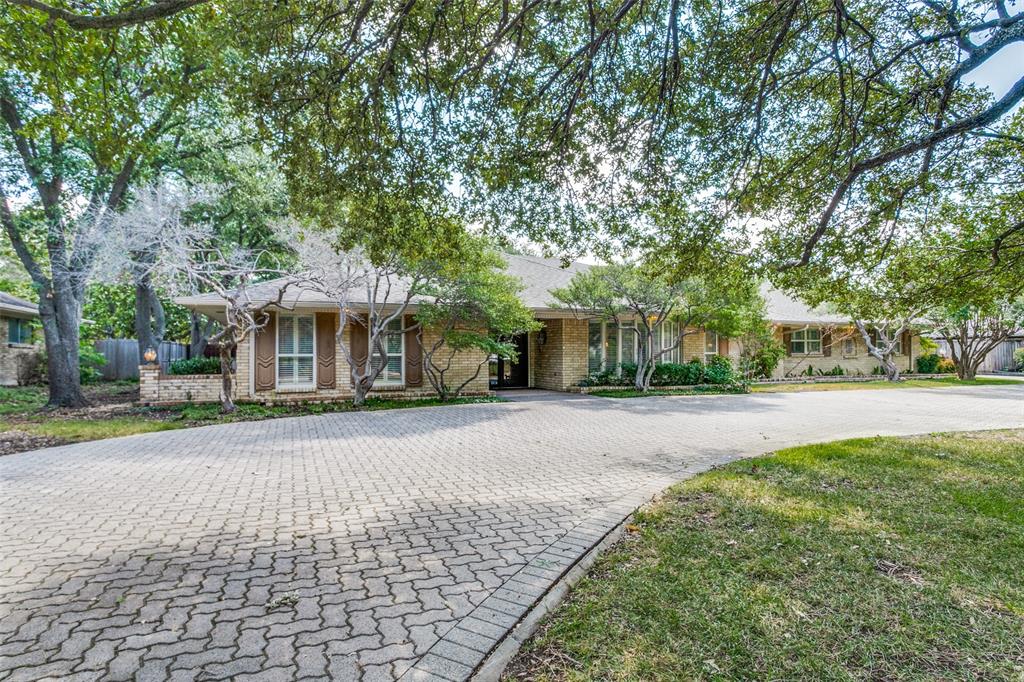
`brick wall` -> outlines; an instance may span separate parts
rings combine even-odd
[[[140,402],[146,405],[163,405],[183,403],[219,403],[221,395],[221,374],[209,375],[169,375],[161,372],[159,365],[141,365],[140,370]],[[233,386],[235,399],[239,398],[237,383]]]
[[[822,353],[803,355],[786,355],[773,374],[773,378],[782,378],[806,372],[809,364],[816,370],[828,371],[837,366],[842,367],[846,375],[872,375],[879,362],[868,353],[867,347],[858,331],[854,327],[835,328],[832,332],[831,356],[826,356]],[[902,372],[915,370],[915,359],[919,354],[919,336],[913,335],[908,348],[903,348],[901,355],[896,356],[897,364]],[[845,354],[843,339],[851,339],[854,344],[853,353]],[[783,329],[776,326],[775,337],[783,343]]]
[[[587,376],[587,348],[588,322],[584,319],[565,318],[561,319],[545,320],[546,339],[543,345],[538,345],[538,352],[533,365],[534,383],[535,387],[553,390],[565,390],[575,386]]]
[[[239,344],[236,354],[236,370],[233,391],[236,400],[249,400],[273,404],[292,402],[347,400],[352,398],[350,370],[343,351],[337,346],[335,367],[336,389],[253,391],[252,359],[254,350],[254,335]],[[140,400],[146,404],[166,404],[186,402],[220,402],[220,375],[166,375],[147,365],[140,369]],[[448,385],[458,385],[473,375],[485,355],[480,350],[457,353],[446,376]],[[418,387],[379,384],[371,391],[370,396],[394,398],[422,398],[436,395],[424,371],[423,384]],[[485,364],[476,378],[463,389],[463,395],[489,395],[487,368]],[[424,346],[437,340],[437,333],[429,331],[424,334]],[[349,332],[346,328],[344,339],[347,343]]]
[[[21,384],[27,381],[35,366],[39,361],[39,346],[32,344],[11,344],[7,342],[9,335],[8,324],[9,318],[0,317],[0,386],[13,386]]]

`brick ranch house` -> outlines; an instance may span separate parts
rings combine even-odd
[[[0,349],[0,386],[12,386],[25,383],[37,363],[39,349],[35,341],[34,322],[39,316],[37,305],[0,291],[0,337],[4,341]]]
[[[507,271],[523,281],[522,300],[544,327],[514,340],[519,350],[517,362],[493,359],[467,387],[464,395],[484,395],[501,388],[537,388],[571,392],[591,373],[636,359],[635,334],[599,320],[582,318],[567,310],[552,307],[551,290],[566,286],[576,272],[592,267],[578,262],[563,268],[558,260],[506,254]],[[316,292],[304,290],[288,295],[265,327],[240,344],[235,355],[234,399],[269,403],[347,399],[352,395],[348,362],[335,340],[339,316],[334,303]],[[868,354],[862,342],[849,332],[849,322],[821,311],[812,310],[776,291],[765,290],[769,315],[789,353],[776,371],[777,378],[805,371],[808,365],[827,370],[839,364],[849,374],[870,374],[877,363]],[[422,368],[422,352],[416,332],[408,331],[388,337],[388,363],[370,395],[414,398],[433,394]],[[142,402],[149,404],[218,401],[220,391],[219,375],[163,375],[157,365],[140,368]],[[741,349],[738,341],[698,329],[684,337],[681,347],[662,357],[665,362],[703,361],[716,354],[738,359]],[[175,302],[214,318],[223,317],[223,302],[214,294],[178,298]],[[451,372],[453,384],[471,377],[485,357],[477,350],[458,354]],[[368,345],[366,328],[352,323],[342,333],[355,358],[365,357]],[[908,334],[900,352],[904,368],[913,368],[912,345]],[[405,325],[396,321],[396,330],[409,326],[417,308],[415,299],[406,311]],[[669,323],[662,326],[666,341],[679,331]],[[424,331],[423,342],[429,345],[436,337],[429,329]]]

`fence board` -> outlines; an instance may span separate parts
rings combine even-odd
[[[96,341],[96,350],[105,357],[106,362],[100,369],[104,379],[111,380],[138,378],[139,374],[138,369],[138,342],[134,339],[108,339]],[[188,354],[188,347],[183,344],[168,342],[162,342],[157,349],[159,363],[165,372],[171,361],[187,358]]]

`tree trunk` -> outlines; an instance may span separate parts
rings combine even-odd
[[[231,363],[231,353],[232,347],[226,343],[221,343],[219,353],[222,383],[221,396],[221,407],[223,413],[232,413],[237,409],[232,397],[233,381]]]
[[[42,325],[47,356],[47,375],[49,387],[48,407],[85,407],[88,403],[81,390],[79,347],[79,321],[78,304],[68,291],[52,290],[52,298],[42,297],[38,306]]]
[[[364,380],[358,380],[354,382],[353,391],[353,405],[356,407],[360,407],[365,404],[367,395],[372,385],[366,386]]]
[[[148,275],[144,275],[135,282],[135,329],[138,346],[139,364],[145,363],[144,354],[147,349],[159,350],[159,346],[163,339],[165,324],[163,307]]]

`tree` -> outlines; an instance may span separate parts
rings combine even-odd
[[[453,277],[441,279],[424,290],[426,300],[418,305],[416,316],[420,344],[424,351],[424,370],[429,382],[442,400],[457,398],[465,388],[476,379],[492,357],[516,359],[516,347],[510,342],[513,336],[535,330],[541,326],[518,296],[522,283],[501,271],[505,264],[496,253],[488,251],[475,266],[462,269]],[[454,384],[449,377],[456,354],[477,350],[483,356],[472,375],[464,375]],[[430,343],[425,343],[424,330],[431,330],[437,337]]]
[[[741,320],[750,320],[748,315],[738,314],[738,309],[756,305],[760,299],[752,282],[743,282],[742,277],[707,275],[676,280],[667,276],[664,270],[637,263],[624,263],[593,267],[575,275],[567,287],[552,292],[558,305],[572,310],[576,315],[597,317],[621,325],[631,319],[637,323],[631,327],[638,339],[638,356],[634,384],[637,390],[647,391],[658,359],[681,346],[684,337],[700,329],[709,329],[728,335],[739,333]],[[676,323],[678,331],[674,338],[667,342],[660,341],[662,326],[669,321]]]
[[[1024,300],[1012,301],[996,301],[984,306],[975,305],[933,310],[928,317],[932,330],[947,342],[959,378],[963,380],[974,380],[981,364],[987,355],[1005,341],[1008,337],[1024,328]]]
[[[133,278],[143,277],[179,293],[192,294],[202,291],[215,293],[224,303],[223,316],[218,322],[219,330],[209,339],[218,345],[222,380],[221,405],[225,413],[234,412],[232,357],[238,345],[269,322],[269,310],[288,308],[286,297],[290,289],[301,286],[301,277],[285,272],[264,253],[225,243],[202,210],[215,188],[182,187],[166,183],[149,185],[139,192],[136,201],[110,222],[111,248],[105,251],[98,268],[110,278],[114,279],[126,272]]]
[[[49,404],[53,406],[78,406],[85,403],[79,384],[79,330],[85,289],[112,216],[121,208],[132,182],[159,153],[161,141],[184,120],[188,106],[202,87],[204,64],[209,55],[206,34],[182,15],[153,30],[128,29],[112,33],[76,31],[33,10],[7,7],[8,19],[0,29],[0,56],[5,68],[0,83],[0,117],[3,123],[2,152],[6,173],[0,180],[0,222],[37,293],[48,358]],[[30,221],[22,220],[11,203],[28,195],[39,210],[45,235],[45,255],[34,252],[29,239]]]

